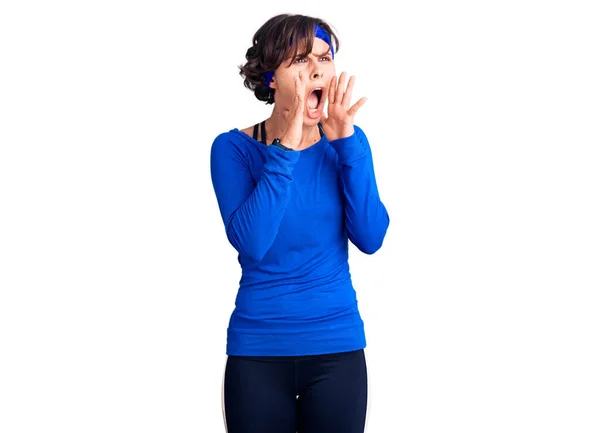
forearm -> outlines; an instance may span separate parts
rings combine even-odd
[[[250,257],[255,260],[261,260],[271,246],[274,241],[290,197],[290,186],[293,180],[291,175],[271,170],[266,165],[262,175],[251,195],[232,213],[226,224],[228,240],[240,253]]]
[[[232,245],[239,253],[257,261],[262,259],[274,241],[290,197],[290,188],[293,181],[293,168],[298,156],[292,152],[286,152],[280,149],[269,147],[268,156],[260,178],[255,185],[247,168],[237,160],[228,156],[220,158],[217,154],[213,159],[213,181],[221,213],[226,230],[227,237]]]
[[[375,175],[371,151],[367,139],[360,134],[356,133],[349,137],[330,142],[338,153],[339,168],[345,199],[345,223],[350,240],[356,245],[358,249],[368,254],[374,253],[381,247],[389,225],[389,215],[380,198]]]

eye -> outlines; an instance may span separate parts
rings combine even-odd
[[[302,63],[307,61],[308,60],[304,57],[299,57],[293,62],[296,63]]]
[[[320,58],[320,61],[330,61],[331,59],[331,57],[329,56],[324,56]]]

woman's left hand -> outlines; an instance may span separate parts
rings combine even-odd
[[[327,107],[327,116],[324,112],[321,117],[321,122],[323,129],[328,141],[349,137],[354,133],[354,117],[359,108],[367,101],[366,97],[361,98],[354,105],[350,106],[355,77],[351,76],[348,82],[347,88],[345,88],[346,82],[346,72],[342,72],[338,80],[335,76],[331,80],[329,88]]]

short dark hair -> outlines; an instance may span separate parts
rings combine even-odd
[[[339,50],[339,41],[329,24],[319,18],[295,14],[279,14],[266,21],[256,32],[253,37],[253,43],[246,53],[246,63],[239,66],[239,73],[244,79],[244,86],[253,91],[256,98],[269,104],[274,104],[274,92],[265,81],[263,73],[274,71],[287,58],[291,57],[292,61],[299,55],[306,56],[311,53],[315,34],[315,25],[321,27],[330,36],[333,54]]]

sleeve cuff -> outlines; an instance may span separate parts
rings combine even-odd
[[[268,153],[267,160],[265,167],[268,171],[282,174],[291,177],[295,164],[298,160],[301,152],[291,151],[287,151],[277,147],[269,145],[267,149]]]
[[[345,163],[363,158],[368,152],[368,148],[365,142],[359,136],[355,127],[354,133],[351,136],[331,141],[330,145],[337,151],[340,162]]]

